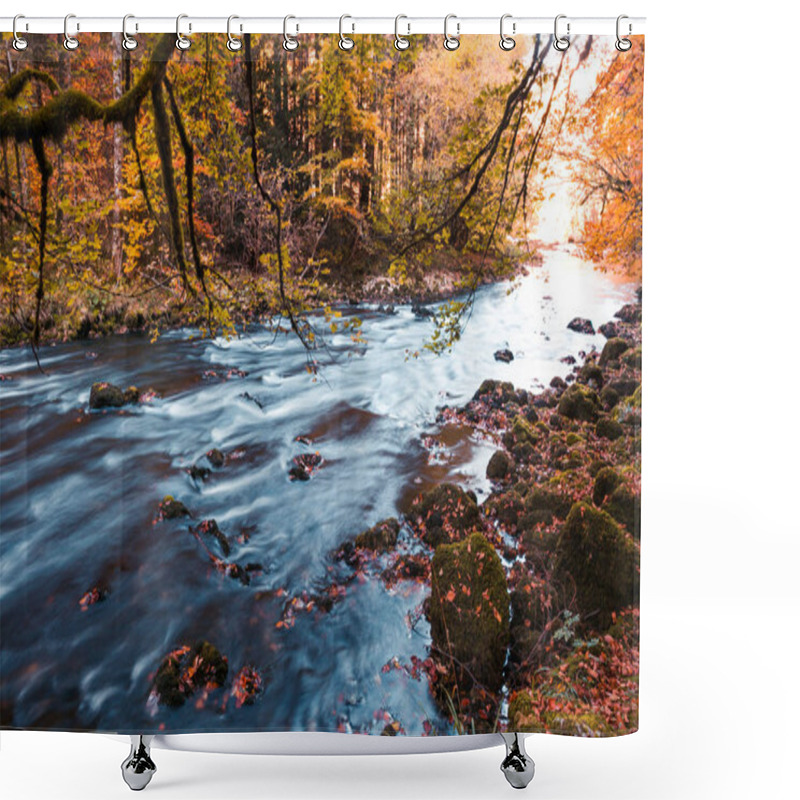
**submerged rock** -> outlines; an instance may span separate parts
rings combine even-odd
[[[253,705],[258,697],[263,691],[263,680],[258,670],[251,666],[244,666],[234,679],[231,694],[235,701],[236,707],[240,708],[245,705]]]
[[[639,582],[638,567],[638,549],[632,537],[627,534],[610,515],[583,502],[577,502],[572,507],[561,531],[556,549],[555,576],[562,581],[574,580],[577,606],[582,620],[592,628],[599,631],[607,631],[613,620],[613,614],[638,603]]]
[[[211,537],[217,541],[224,556],[229,556],[231,551],[230,543],[227,537],[219,528],[215,519],[208,519],[200,522],[197,527],[193,529],[196,533]]]
[[[461,540],[470,532],[479,527],[480,517],[476,500],[454,484],[444,483],[419,496],[415,502],[410,515],[415,518],[421,537],[429,546],[436,547],[442,544]]]
[[[227,660],[216,647],[205,641],[200,641],[192,647],[186,645],[168,654],[163,660],[157,671],[154,682],[154,690],[160,702],[171,707],[181,707],[189,696],[202,689],[215,689],[224,685],[228,672]]]
[[[355,541],[355,546],[361,548],[372,550],[378,552],[385,552],[390,550],[396,546],[401,523],[395,518],[388,518],[378,523],[374,526],[364,531],[356,536]]]
[[[431,575],[431,595],[428,610],[433,645],[438,659],[446,666],[460,691],[468,692],[476,682],[490,691],[497,692],[503,684],[503,670],[509,638],[509,597],[504,570],[498,554],[481,533],[476,532],[460,543],[438,546],[433,557]]]
[[[573,331],[589,335],[594,335],[595,331],[592,323],[589,319],[577,317],[568,323],[567,328]]]
[[[505,363],[509,363],[514,360],[514,356],[513,352],[508,349],[502,349],[494,352],[494,359],[501,362]]]
[[[217,448],[213,448],[206,453],[206,457],[213,468],[220,469],[224,465],[225,457],[221,450]]]

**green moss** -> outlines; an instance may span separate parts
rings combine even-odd
[[[518,444],[528,444],[532,447],[535,447],[539,439],[539,434],[535,428],[521,415],[517,415],[514,420],[511,430],[515,439]]]
[[[616,337],[607,341],[600,356],[599,362],[602,366],[611,361],[615,361],[630,348],[630,344],[626,340]]]
[[[613,409],[619,401],[619,395],[615,389],[610,386],[605,386],[600,393],[600,401],[607,410]]]
[[[444,483],[420,496],[412,509],[411,514],[420,529],[421,538],[433,548],[441,544],[461,540],[470,532],[479,527],[480,521],[478,506],[474,498],[455,485],[448,483]]]
[[[99,409],[111,407],[121,407],[126,403],[123,391],[118,387],[112,384],[105,382],[99,382],[93,384],[90,391],[89,406],[93,409]]]
[[[621,424],[612,418],[607,417],[603,417],[596,423],[595,432],[598,437],[608,439],[613,441],[619,438],[624,434],[624,430]]]
[[[503,480],[509,475],[511,468],[511,461],[508,455],[503,450],[498,450],[493,454],[488,463],[486,471],[487,478],[491,480]]]
[[[583,502],[573,504],[560,534],[556,551],[555,573],[559,580],[574,580],[577,606],[583,621],[595,630],[604,631],[611,625],[613,613],[638,603],[638,549],[634,541],[610,515]]]
[[[640,520],[641,514],[639,497],[628,487],[624,484],[615,488],[606,501],[602,508],[618,522],[623,525],[637,541],[640,537]]]
[[[535,705],[535,699],[531,690],[523,690],[514,693],[510,698],[508,710],[509,725],[507,730],[515,732],[544,732],[544,726],[539,720]]]
[[[498,691],[503,683],[503,670],[509,638],[509,597],[503,566],[496,552],[482,534],[474,533],[460,543],[437,546],[432,562],[430,603],[428,609],[433,644],[451,670],[460,691],[468,692],[475,681],[490,691]]]
[[[400,528],[399,521],[395,518],[388,518],[378,523],[369,529],[364,531],[356,536],[354,546],[379,552],[384,552],[390,550],[396,545]]]
[[[571,447],[584,442],[585,440],[582,436],[574,432],[567,433],[566,444]]]
[[[571,499],[559,493],[538,487],[532,487],[525,499],[525,505],[526,511],[530,512],[543,510],[549,512],[554,516],[561,519],[565,518],[569,512],[571,507]]]
[[[587,362],[581,369],[579,373],[579,378],[580,382],[590,386],[598,391],[603,387],[604,377],[602,369],[596,364],[592,362]]]
[[[607,736],[612,734],[610,728],[600,715],[592,712],[586,712],[574,714],[567,714],[561,711],[552,711],[542,714],[542,722],[547,732],[551,733],[575,736],[590,737]]]
[[[596,474],[592,498],[595,505],[601,506],[606,497],[610,495],[620,484],[622,480],[618,473],[611,467],[606,466],[601,468]]]
[[[517,526],[521,516],[524,512],[524,504],[522,498],[514,491],[510,491],[502,494],[494,494],[487,500],[483,507],[484,514],[488,517],[494,518],[507,530],[513,526]]]
[[[627,366],[633,369],[641,370],[642,366],[642,348],[639,346],[622,355],[622,362]]]
[[[490,401],[496,405],[502,404],[516,399],[516,391],[512,383],[508,382],[501,382],[488,379],[483,381],[473,397],[473,400],[481,399],[485,401]]]
[[[570,419],[588,422],[595,422],[599,416],[600,402],[596,393],[591,389],[579,384],[573,384],[563,393],[558,404],[558,413],[562,416]]]

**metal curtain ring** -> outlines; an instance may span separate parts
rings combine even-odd
[[[138,42],[135,38],[130,36],[127,31],[127,20],[136,18],[132,14],[128,14],[123,17],[122,28],[122,46],[125,50],[130,51],[134,50],[138,46]]]
[[[460,22],[456,21],[456,36],[449,35],[448,26],[450,19],[457,19],[457,15],[453,14],[449,14],[445,17],[444,24],[444,36],[443,47],[449,51],[456,51],[460,45],[460,40],[458,37],[460,34]]]
[[[70,35],[68,30],[69,20],[77,18],[75,14],[67,14],[64,19],[64,36],[63,45],[66,50],[73,51],[79,47],[79,43],[77,39]],[[76,25],[76,30],[78,30],[80,26]]]
[[[20,52],[26,50],[28,46],[27,40],[19,36],[17,32],[17,27],[19,19],[25,19],[24,15],[18,14],[13,19],[12,31],[13,35],[13,39],[12,44],[15,50],[20,51]]]
[[[621,37],[621,21],[629,19],[626,15],[621,15],[617,18],[616,29],[616,41],[615,46],[618,51],[622,52],[626,52],[631,49],[632,43],[630,39]],[[631,30],[631,24],[628,22],[628,33],[630,36]]]
[[[188,18],[188,14],[179,14],[176,19],[176,48],[182,51],[188,50],[191,46],[191,40],[184,36],[181,32],[180,27],[182,19]],[[191,23],[190,25],[190,32],[191,30]]]
[[[239,17],[235,15],[231,15],[228,19],[227,26],[227,37],[228,35],[227,48],[232,52],[238,52],[243,46],[242,40],[233,36],[231,29],[231,24],[233,20],[239,19]]]
[[[287,15],[284,19],[283,28],[283,37],[284,35],[283,47],[286,51],[291,52],[295,51],[299,45],[298,39],[288,33],[288,26],[289,20],[294,20],[297,18],[291,15]]]
[[[406,38],[399,35],[399,21],[402,19],[407,19],[407,15],[398,15],[395,19],[395,37],[394,46],[396,50],[401,51],[407,50],[411,42]],[[410,26],[407,25],[410,33]]]
[[[516,44],[515,40],[511,36],[507,36],[504,31],[504,24],[506,19],[512,18],[512,14],[504,14],[500,19],[500,40],[499,45],[502,50],[507,51],[513,50]],[[516,33],[516,23],[512,23],[512,33]]]
[[[345,14],[340,17],[339,24],[339,48],[344,51],[349,51],[353,49],[355,43],[353,39],[345,36],[343,32],[344,19],[353,19],[350,15]]]
[[[568,38],[559,36],[558,28],[560,20],[568,18],[563,14],[555,16],[554,29],[554,45],[555,49],[562,52],[568,49],[570,42]],[[570,31],[570,24],[568,20],[566,27],[566,34],[569,35]]]

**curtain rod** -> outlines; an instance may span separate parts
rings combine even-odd
[[[617,17],[564,17],[559,22],[561,35],[616,35]],[[395,34],[396,17],[368,17],[346,16],[342,27],[347,34]],[[83,33],[122,32],[122,17],[87,17],[76,15],[69,18],[69,33],[76,37]],[[456,17],[450,19],[448,30],[454,35],[475,34],[500,34],[500,17]],[[554,32],[554,17],[522,17],[506,16],[504,30],[509,35],[545,34]],[[292,34],[323,33],[340,33],[340,17],[298,17],[290,17],[287,30]],[[242,17],[233,20],[231,31],[236,35],[247,33],[263,33],[280,34],[284,32],[284,17]],[[228,17],[203,17],[187,15],[181,18],[180,31],[187,36],[193,33],[226,33],[228,29]],[[19,17],[17,24],[17,33],[56,34],[65,32],[65,17],[31,17]],[[418,34],[444,34],[444,17],[408,17],[400,17],[399,32],[404,36]],[[132,17],[127,22],[127,34],[175,32],[177,21],[174,17]],[[624,35],[644,34],[646,18],[642,17],[628,17],[624,23]],[[12,32],[14,16],[0,17],[0,32]]]

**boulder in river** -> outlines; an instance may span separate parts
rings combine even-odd
[[[219,528],[215,519],[208,519],[200,522],[194,530],[197,534],[208,536],[216,540],[220,547],[221,551],[225,557],[229,556],[231,551],[230,543],[228,538]]]
[[[638,549],[634,541],[609,514],[584,502],[576,502],[571,508],[560,534],[556,548],[555,575],[559,581],[574,581],[578,609],[582,620],[595,631],[606,631],[612,623],[614,613],[637,603],[639,587],[638,566]]]
[[[618,330],[617,325],[612,320],[603,324],[597,329],[599,333],[605,337],[605,338],[610,340],[618,335]]]
[[[615,317],[627,323],[636,323],[641,321],[641,306],[637,304],[627,304],[614,314]]]
[[[491,480],[500,481],[505,479],[508,475],[511,469],[511,460],[508,455],[502,450],[497,450],[489,460],[486,471],[487,478]]]
[[[388,518],[380,522],[356,536],[355,541],[355,546],[361,548],[372,550],[378,552],[385,552],[390,550],[396,545],[400,528],[399,521],[395,518]]]
[[[438,658],[451,674],[460,692],[468,693],[475,682],[492,692],[498,692],[503,683],[503,670],[509,638],[509,596],[504,569],[497,553],[481,533],[476,532],[460,543],[438,546],[432,559],[430,601],[428,608],[432,641]]]
[[[589,335],[594,335],[595,331],[592,323],[589,319],[577,317],[568,322],[567,328],[573,331]]]
[[[90,409],[118,408],[125,405],[138,403],[140,398],[139,390],[136,387],[132,386],[124,390],[108,382],[97,382],[92,385],[90,392],[89,405]]]
[[[224,465],[225,457],[221,450],[217,448],[213,448],[206,453],[206,457],[213,468],[220,469]]]
[[[185,505],[181,501],[177,500],[171,495],[166,495],[163,499],[159,506],[159,510],[160,518],[166,520],[171,520],[183,517],[190,517],[191,514]]]
[[[468,533],[478,528],[480,524],[480,520],[477,502],[465,491],[452,483],[443,483],[415,499],[410,515],[415,522],[421,538],[431,547],[463,539]]]
[[[509,363],[514,360],[514,356],[512,351],[506,348],[499,350],[494,353],[494,359],[501,362],[505,363]]]

